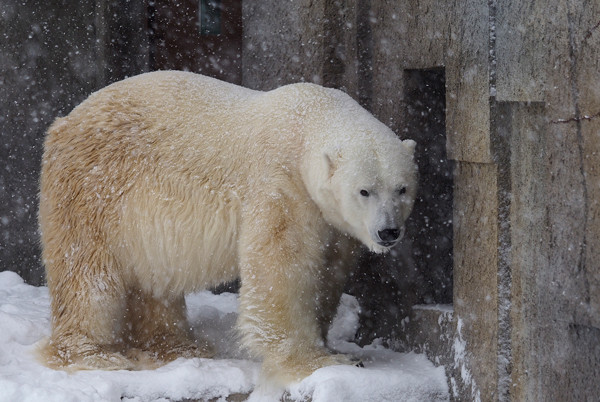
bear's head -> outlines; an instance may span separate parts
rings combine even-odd
[[[339,230],[358,239],[374,252],[383,253],[398,243],[404,234],[404,223],[412,210],[417,188],[417,168],[414,160],[415,142],[411,140],[400,140],[390,129],[352,101],[339,104],[329,116],[327,129],[317,134],[318,138],[311,138],[312,145],[304,164],[303,178],[309,193],[321,211],[325,220]]]

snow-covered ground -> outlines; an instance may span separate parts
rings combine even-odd
[[[47,288],[28,286],[15,272],[0,272],[0,401],[78,401],[176,401],[186,399],[225,401],[225,397],[235,394],[250,394],[251,401],[278,401],[286,391],[286,400],[307,400],[311,397],[313,402],[356,401],[442,401],[450,399],[443,367],[435,367],[423,355],[411,353],[405,354],[393,352],[377,343],[362,348],[350,342],[357,328],[358,318],[358,304],[352,296],[344,295],[338,314],[329,335],[330,346],[339,351],[361,358],[366,368],[339,366],[323,368],[287,390],[275,389],[261,383],[259,374],[260,364],[249,360],[238,347],[233,329],[236,318],[237,299],[235,294],[214,295],[209,292],[201,292],[187,297],[189,316],[192,325],[213,341],[218,353],[217,359],[179,359],[158,369],[141,371],[82,371],[71,374],[46,368],[37,361],[34,353],[37,343],[50,334],[49,299]]]

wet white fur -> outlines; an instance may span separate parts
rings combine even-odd
[[[208,349],[189,341],[182,297],[186,293],[241,277],[239,328],[245,345],[264,361],[265,372],[285,382],[299,379],[322,366],[349,362],[344,356],[332,356],[323,347],[322,334],[331,319],[350,268],[327,261],[339,239],[337,232],[350,234],[378,253],[387,249],[377,244],[377,231],[393,225],[401,226],[410,212],[416,188],[416,171],[413,160],[414,141],[400,141],[391,131],[342,92],[310,84],[289,85],[269,92],[253,91],[202,76],[180,72],[153,72],[128,79],[96,92],[66,117],[56,121],[48,131],[43,161],[39,212],[44,258],[52,300],[53,332],[44,354],[50,365],[79,368],[131,368],[137,365],[127,350],[139,349],[163,360],[183,356],[209,356]],[[359,194],[362,188],[371,192],[367,200]],[[406,195],[395,191],[406,186]]]

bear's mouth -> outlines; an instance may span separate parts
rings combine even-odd
[[[374,239],[378,245],[383,247],[390,248],[397,244],[404,236],[405,229],[404,225],[400,227],[394,227],[378,230]]]
[[[397,241],[386,241],[388,242],[382,241],[377,242],[379,245],[385,247],[390,248],[397,244]]]

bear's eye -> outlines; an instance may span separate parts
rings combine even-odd
[[[365,197],[369,197],[369,195],[370,195],[368,191],[363,189],[364,190],[360,190],[360,192],[361,196]]]
[[[402,187],[398,189],[397,192],[400,195],[402,195],[406,193],[406,187]]]

